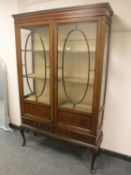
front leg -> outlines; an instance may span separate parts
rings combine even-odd
[[[97,155],[100,156],[101,151],[100,147],[97,152]]]
[[[92,154],[91,169],[91,174],[94,174],[95,172],[94,165],[96,158],[97,154],[97,150],[91,150]]]
[[[26,142],[24,131],[24,129],[22,128],[20,128],[20,132],[22,136],[23,140],[22,146],[25,146]]]

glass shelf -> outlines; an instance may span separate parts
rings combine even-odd
[[[87,79],[86,78],[82,78],[70,77],[66,77],[65,76],[64,81],[68,83],[81,84],[86,85],[87,83]],[[45,77],[45,75],[38,73],[31,73],[33,74],[28,74],[27,76],[28,78],[39,79],[45,79],[44,75]],[[94,80],[92,77],[89,81],[89,85],[93,85]],[[61,82],[62,82],[62,77],[60,76],[58,76],[58,81]],[[46,79],[49,80],[49,78],[47,75]],[[23,75],[23,77],[26,77],[26,75]]]
[[[41,103],[50,104],[49,97],[48,99],[44,98],[42,97],[44,96],[40,96],[40,97],[36,99],[37,98],[33,95],[31,95],[26,97],[25,96],[25,100],[34,101],[40,102]]]
[[[65,77],[64,80],[65,82],[77,84],[81,84],[86,85],[87,83],[87,79],[86,78],[82,78],[70,77]],[[89,81],[89,85],[93,85],[94,81],[94,80],[92,77]],[[59,81],[62,81],[62,78],[59,78]]]
[[[79,54],[77,53],[83,54],[87,54],[87,50],[77,50],[79,49],[75,50],[68,50],[67,48],[66,53],[67,54]],[[31,52],[36,53],[43,54],[44,51],[42,50],[21,50],[21,52]],[[63,50],[58,50],[58,54],[62,54]],[[90,50],[91,55],[92,54],[95,53],[95,50]],[[45,50],[46,53],[50,51],[49,50]]]
[[[33,73],[31,74],[27,74],[28,79],[29,78],[40,79],[45,79],[43,74],[37,73]],[[23,75],[23,77],[26,77],[26,75]],[[49,79],[48,77],[47,79]]]
[[[64,101],[66,102],[63,102],[59,103],[59,107],[62,108],[60,107],[64,108],[73,109],[77,111],[86,112],[91,112],[92,110],[92,105],[84,103],[73,105],[72,103],[68,102]]]
[[[68,50],[67,48],[66,53],[67,54],[76,54],[80,53],[81,54],[87,54],[87,50],[77,50],[79,49],[75,50]],[[90,50],[90,53],[93,54],[97,51],[94,50]],[[58,52],[59,54],[63,52],[63,50],[58,50]]]
[[[26,50],[21,50],[21,52],[28,52],[41,53],[41,55],[44,51],[42,50],[34,50],[28,49]],[[46,51],[44,52],[49,52],[49,50],[44,50]]]
[[[85,42],[85,40],[83,39],[68,39],[67,43],[68,42],[73,42],[80,41]],[[94,41],[95,43],[96,39],[97,38],[88,38],[88,41]],[[64,43],[65,39],[64,37],[64,39],[62,38],[61,38],[57,41],[63,41]]]

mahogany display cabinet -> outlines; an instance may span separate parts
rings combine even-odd
[[[94,173],[94,162],[102,140],[103,135],[102,130],[104,108],[107,77],[109,50],[109,43],[111,24],[111,19],[113,12],[109,4],[106,3],[92,5],[66,8],[33,12],[13,15],[15,24],[17,62],[20,99],[21,117],[22,123],[20,128],[23,138],[23,146],[25,143],[24,131],[30,130],[35,133],[45,135],[72,143],[81,146],[89,148],[92,153],[91,172]]]

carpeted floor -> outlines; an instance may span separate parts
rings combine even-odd
[[[91,155],[89,151],[64,142],[39,136],[38,138],[32,134],[26,134],[27,142],[26,147],[21,147],[22,139],[19,131],[12,132],[6,132],[0,129],[0,175],[90,175],[90,165]],[[110,156],[105,154],[102,154],[97,158],[95,166],[96,168],[96,175],[131,175],[131,162],[126,161],[116,158]]]

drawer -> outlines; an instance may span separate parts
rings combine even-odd
[[[51,112],[49,111],[51,111],[50,107],[44,106],[39,105],[39,106],[35,104],[32,104],[28,102],[24,102],[24,114],[26,115],[30,115],[34,117],[35,118],[37,119],[35,120],[39,119],[50,120],[51,118]]]
[[[22,118],[22,122],[23,124],[28,125],[34,128],[38,129],[42,131],[52,131],[52,127],[40,122],[35,121],[27,118]]]
[[[78,132],[72,131],[58,127],[56,128],[55,129],[55,133],[60,136],[75,140],[76,140],[86,143],[91,144],[95,144],[95,137],[90,135],[85,135],[84,133],[80,133]]]
[[[90,130],[92,125],[91,124],[92,117],[90,116],[88,116],[84,114],[82,115],[83,114],[74,113],[67,111],[66,112],[64,111],[59,110],[57,118],[57,122],[60,123],[64,124],[65,125],[69,125],[82,128]]]

